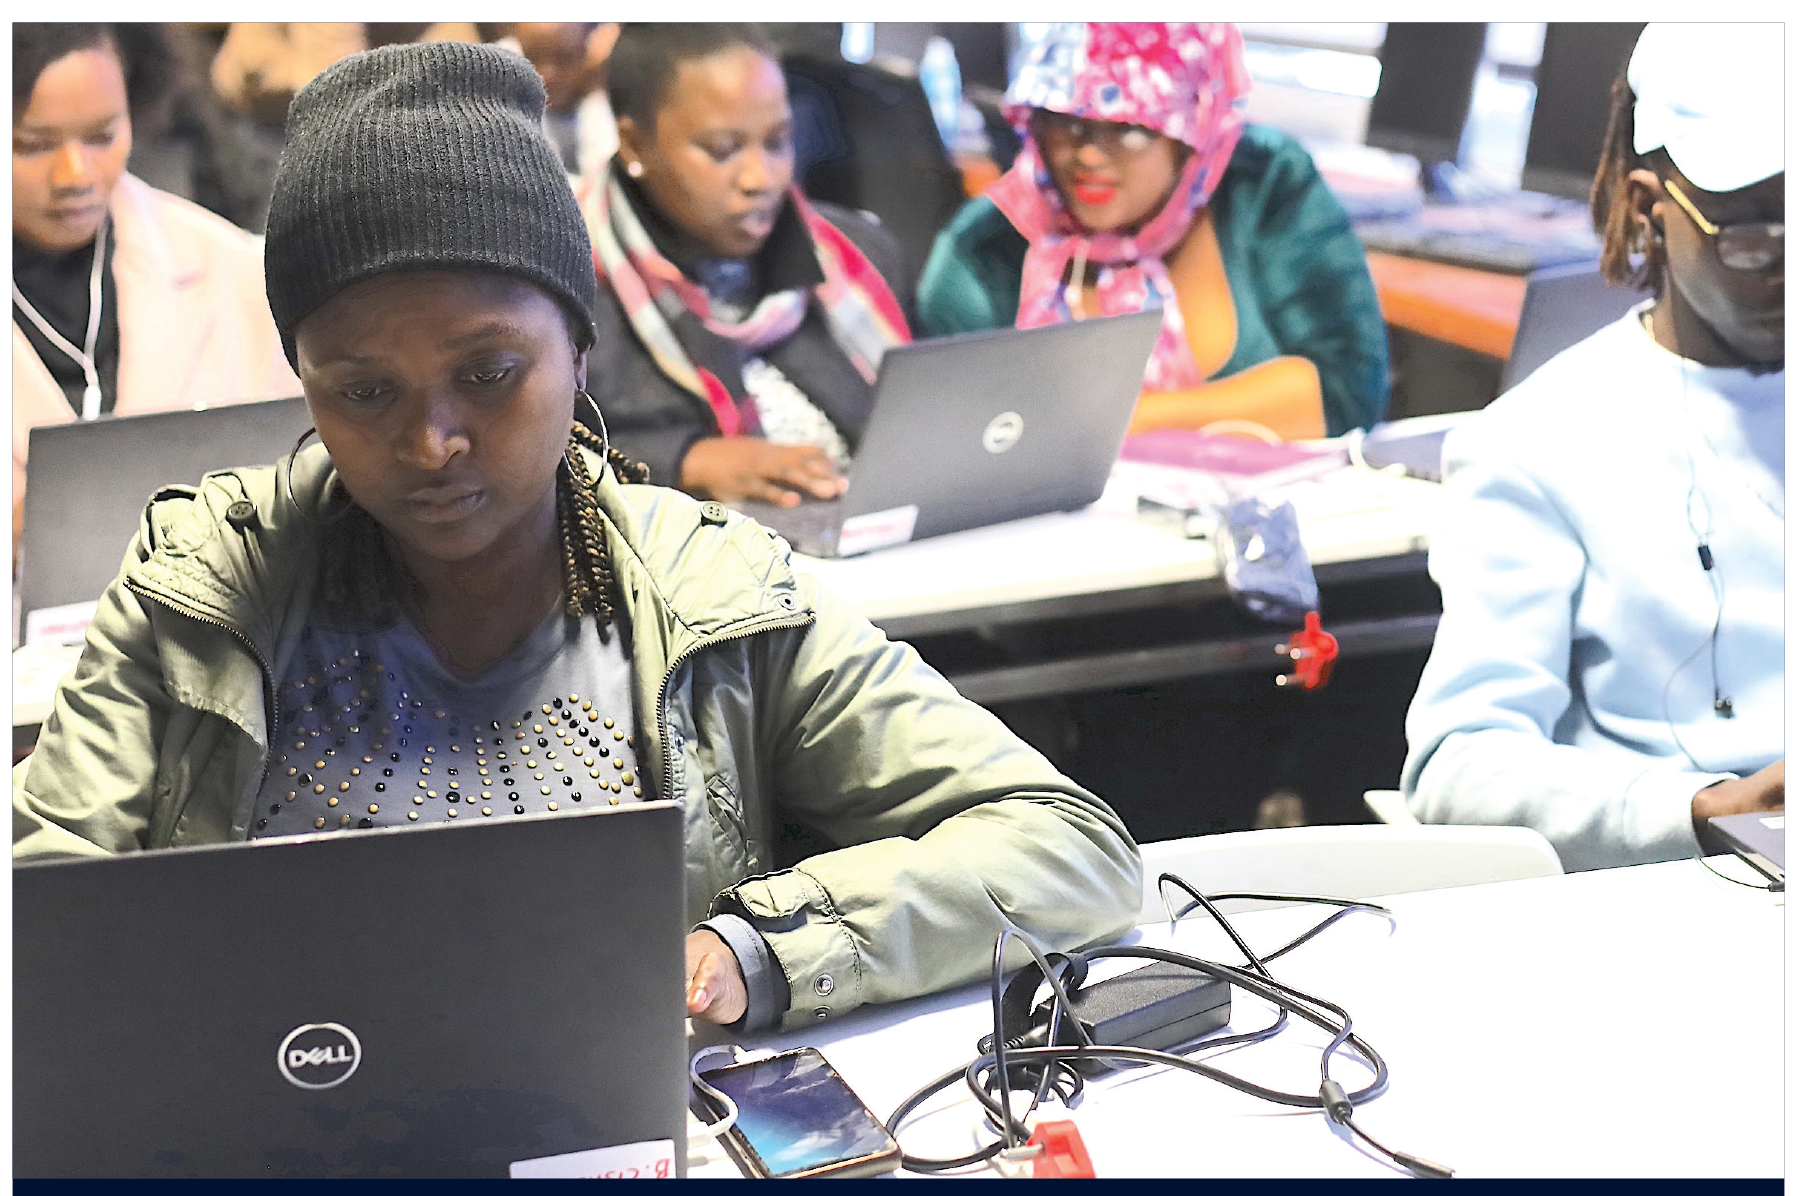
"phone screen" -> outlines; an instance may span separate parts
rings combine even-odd
[[[881,1124],[816,1051],[810,1049],[707,1073],[705,1080],[734,1099],[739,1110],[736,1126],[773,1177],[804,1171],[840,1160],[865,1157],[890,1148],[892,1141]]]

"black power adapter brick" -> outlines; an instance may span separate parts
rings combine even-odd
[[[1070,1012],[1084,1026],[1093,1044],[1170,1051],[1227,1025],[1231,1015],[1231,995],[1229,983],[1181,965],[1156,960],[1141,968],[1080,987],[1069,995]],[[1030,1039],[1045,1041],[1053,1002],[1036,1010]],[[1075,1066],[1084,1074],[1095,1075],[1120,1065],[1102,1059],[1075,1060]],[[1078,1040],[1064,1013],[1059,1035],[1060,1045],[1076,1045]]]

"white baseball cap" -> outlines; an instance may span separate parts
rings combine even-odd
[[[1639,154],[1663,147],[1686,178],[1707,192],[1732,192],[1784,171],[1784,27],[1775,23],[1653,23],[1642,31],[1628,65],[1627,80],[1636,98],[1634,110],[1634,148]]]

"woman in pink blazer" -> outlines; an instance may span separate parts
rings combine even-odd
[[[15,538],[21,530],[29,432],[34,427],[109,414],[128,414],[296,395],[301,390],[285,359],[265,300],[260,240],[208,211],[123,173],[131,146],[125,42],[129,36],[104,25],[14,25],[13,276],[13,517]]]

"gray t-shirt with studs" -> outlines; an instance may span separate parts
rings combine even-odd
[[[646,799],[647,783],[639,768],[627,627],[601,631],[593,618],[575,619],[558,608],[504,659],[470,681],[449,672],[409,620],[381,630],[350,629],[315,618],[277,686],[278,704],[270,763],[249,833],[251,839],[584,809]]]

